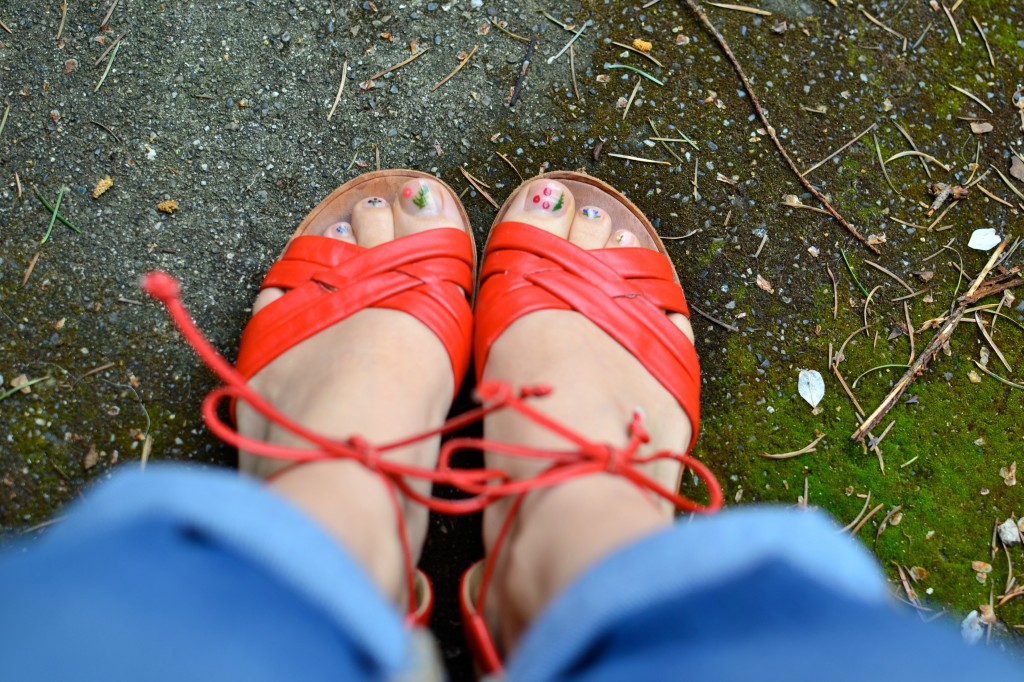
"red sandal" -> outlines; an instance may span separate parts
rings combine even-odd
[[[667,316],[667,311],[690,315],[676,272],[656,231],[641,211],[619,192],[600,180],[577,173],[555,172],[540,177],[565,183],[581,205],[599,203],[610,216],[615,229],[628,229],[637,236],[640,247],[584,250],[567,240],[525,223],[503,221],[508,204],[500,212],[491,231],[479,279],[474,340],[474,353],[478,382],[492,345],[514,321],[532,312],[547,309],[574,310],[580,312],[633,354],[676,399],[692,421],[692,437],[684,455],[666,451],[640,456],[637,449],[649,439],[638,413],[629,426],[629,441],[622,449],[596,443],[559,425],[525,403],[521,397],[506,395],[500,401],[576,445],[576,450],[547,452],[481,441],[477,446],[506,455],[548,459],[552,464],[534,478],[516,481],[491,477],[461,487],[468,492],[494,499],[507,494],[517,496],[488,557],[465,572],[459,590],[466,637],[481,669],[488,673],[502,670],[501,655],[483,617],[487,588],[503,541],[527,492],[583,475],[604,472],[620,474],[638,487],[672,502],[680,510],[710,513],[722,507],[722,491],[708,467],[688,455],[698,435],[700,375],[697,355],[692,343]],[[709,502],[702,506],[667,488],[634,467],[659,459],[673,459],[681,463],[680,479],[689,467],[708,487]],[[596,202],[585,199],[597,192],[603,196]]]
[[[291,466],[331,458],[353,458],[381,476],[385,481],[396,509],[406,571],[406,587],[410,596],[407,623],[425,626],[434,601],[430,579],[413,565],[398,497],[399,491],[431,506],[432,498],[422,498],[405,483],[406,477],[448,482],[445,472],[395,464],[384,457],[387,452],[450,430],[448,426],[377,447],[356,436],[340,443],[313,433],[276,410],[246,384],[248,380],[289,348],[365,308],[386,308],[404,311],[424,323],[444,344],[451,362],[457,390],[468,368],[473,314],[465,292],[472,292],[476,253],[465,210],[459,206],[466,229],[434,229],[399,238],[370,249],[327,237],[302,234],[309,229],[325,228],[339,216],[348,216],[357,201],[368,196],[391,195],[403,182],[418,178],[438,179],[412,170],[388,170],[365,174],[340,186],[302,221],[280,258],[269,271],[260,288],[285,288],[286,293],[253,316],[243,334],[236,368],[219,355],[196,328],[180,300],[178,283],[165,273],[149,273],[142,286],[152,296],[164,302],[178,327],[205,363],[226,383],[207,396],[201,411],[211,431],[227,443],[254,454],[292,462]],[[236,399],[243,399],[262,415],[314,445],[314,450],[273,445],[242,436],[217,415],[218,404],[229,399],[232,413]]]

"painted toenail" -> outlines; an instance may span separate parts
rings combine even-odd
[[[586,218],[595,220],[600,218],[601,216],[600,212],[596,208],[586,207],[581,210],[581,214]]]
[[[371,197],[366,200],[366,204],[371,207],[375,208],[386,203],[382,198],[376,197]]]
[[[428,183],[420,181],[417,186],[407,186],[403,188],[401,202],[406,211],[411,213],[434,214],[439,213],[441,208],[440,199],[431,189]]]
[[[543,211],[558,215],[564,214],[566,208],[566,197],[565,192],[558,187],[549,185],[544,187],[540,192],[532,197],[531,202],[527,204],[526,208],[533,211]]]
[[[336,235],[343,236],[347,236],[352,234],[351,226],[347,222],[343,222],[338,224],[334,227],[334,231]]]

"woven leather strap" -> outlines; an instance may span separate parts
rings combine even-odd
[[[643,248],[614,248],[585,250],[560,237],[522,222],[504,222],[494,227],[484,258],[477,301],[474,346],[478,381],[491,346],[511,323],[532,312],[549,309],[578,311],[624,347],[675,397],[690,419],[693,428],[689,451],[698,436],[700,377],[699,362],[693,344],[666,315],[667,311],[689,315],[689,310],[668,258],[656,251]]]
[[[450,358],[457,390],[468,367],[473,315],[465,294],[473,287],[473,259],[471,239],[462,229],[435,229],[406,236],[370,249],[327,237],[301,236],[292,240],[281,259],[271,267],[260,288],[283,288],[287,293],[259,311],[251,320],[243,333],[237,368],[244,378],[250,378],[284,352],[302,341],[365,308],[383,308],[403,311],[415,317],[428,327],[444,345]]]

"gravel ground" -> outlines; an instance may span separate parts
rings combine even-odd
[[[898,288],[862,261],[875,258],[830,218],[782,204],[784,194],[818,206],[779,157],[723,53],[682,3],[664,0],[647,9],[636,3],[436,2],[251,0],[118,2],[103,27],[108,3],[70,1],[63,23],[60,4],[8,0],[0,12],[0,106],[9,107],[0,137],[0,385],[7,388],[22,375],[40,382],[0,402],[0,531],[16,534],[40,525],[117,464],[148,458],[231,467],[235,456],[211,437],[198,418],[198,403],[215,382],[136,285],[142,273],[159,267],[184,280],[186,304],[215,345],[231,358],[257,285],[298,221],[334,187],[370,168],[411,167],[435,173],[461,191],[481,244],[495,210],[466,183],[459,166],[486,181],[499,204],[524,177],[549,169],[583,169],[616,183],[646,210],[669,242],[691,302],[736,330],[699,319],[696,324],[706,383],[704,456],[720,468],[731,500],[793,500],[796,494],[762,483],[778,473],[743,449],[796,449],[820,422],[795,408],[796,367],[825,367],[825,348],[859,327],[863,299],[839,257],[843,248],[869,287],[884,284],[887,302]],[[934,233],[927,226],[928,182],[964,183],[992,166],[1008,174],[1012,149],[1021,150],[1021,123],[1013,99],[1024,57],[1021,2],[967,2],[955,14],[961,43],[946,16],[918,0],[834,6],[825,0],[763,0],[770,17],[708,7],[712,21],[724,31],[799,168],[807,169],[872,124],[883,156],[911,149],[896,124],[908,131],[922,150],[949,163],[948,174],[909,157],[887,163],[893,190],[880,173],[872,133],[807,177],[884,252],[876,260],[907,280],[952,236],[964,248],[972,229],[988,225],[1010,234],[1020,225],[1018,199],[992,172],[982,183],[1012,208],[973,192]],[[962,366],[931,371],[931,384],[963,396],[959,411],[999,403],[980,431],[1020,451],[1019,397],[997,383],[998,396],[975,394]],[[459,568],[480,552],[475,521],[436,520],[425,560],[449,600]],[[825,451],[833,475],[855,457],[857,469],[876,466],[845,438],[856,425],[846,397],[829,376],[827,410],[846,410]],[[902,320],[902,307],[876,304],[874,327],[899,360],[865,357],[853,376],[876,364],[906,362],[905,337],[885,338]],[[453,610],[441,608],[436,621],[444,655],[457,679],[470,671]],[[930,285],[940,303],[913,310],[915,326],[942,313],[960,275],[938,259]],[[985,523],[1024,511],[1017,499],[1000,494],[969,510]],[[494,26],[537,40],[535,54],[515,107],[507,105],[529,45]],[[823,493],[817,503],[841,516],[863,503],[835,482],[834,498]],[[952,579],[942,603],[969,611],[981,598]],[[884,502],[924,507],[919,481],[907,480]],[[51,216],[33,192],[52,204],[64,188],[59,210],[81,233],[58,223],[42,245]],[[836,322],[826,262],[840,279],[841,314]],[[610,43],[650,40],[653,60]],[[985,26],[997,66],[991,66],[970,15]],[[901,426],[892,437],[897,457],[915,435]],[[548,62],[589,18],[593,22],[567,53]],[[977,274],[986,255],[964,251],[966,271]],[[963,116],[994,124],[992,133],[973,134]],[[787,475],[794,481],[825,475],[794,464]],[[430,51],[370,83],[368,78],[415,53]],[[889,387],[881,383],[859,397],[873,407]],[[977,558],[987,552],[989,526],[976,532]],[[477,45],[479,49],[450,81],[433,89]],[[691,137],[695,143],[651,141],[654,125],[664,138]],[[985,108],[945,85],[949,82],[979,96]],[[91,192],[107,176],[114,185],[98,199]],[[745,427],[757,430],[758,444],[738,439]],[[346,86],[328,119],[347,62]],[[1018,343],[1005,341],[1006,353],[1019,361]],[[610,154],[643,157],[659,164],[623,160]],[[929,499],[949,491],[932,486]],[[173,214],[157,208],[176,201]]]

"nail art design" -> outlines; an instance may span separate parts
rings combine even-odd
[[[406,187],[403,191],[403,196],[406,198],[411,198],[412,203],[421,210],[425,209],[430,199],[430,193],[429,186],[425,183],[421,183],[420,186],[419,191],[414,194],[412,188]]]
[[[341,236],[346,236],[351,234],[351,228],[349,224],[345,222],[337,224],[334,228],[334,232]]]
[[[551,197],[554,190],[550,187],[545,187],[540,194],[534,195],[532,202],[535,204],[539,204],[542,209],[556,212],[564,206],[564,199],[565,195],[562,191],[552,205]]]
[[[586,218],[595,220],[600,218],[601,216],[600,212],[596,208],[586,207],[581,210],[581,214]]]
[[[384,203],[383,199],[376,197],[372,197],[367,200],[366,204],[372,207],[376,207]]]
[[[627,238],[627,233],[621,231],[615,235],[615,239],[616,243],[621,245]]]

